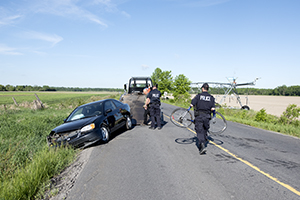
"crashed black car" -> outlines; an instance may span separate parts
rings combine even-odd
[[[53,129],[47,138],[48,144],[50,146],[58,146],[62,145],[69,144],[75,147],[80,147],[82,148],[102,140],[104,142],[108,142],[110,138],[110,134],[120,128],[124,127],[128,129],[132,128],[130,109],[128,105],[114,99],[106,99],[82,105],[74,109],[69,116],[65,119],[63,124]]]

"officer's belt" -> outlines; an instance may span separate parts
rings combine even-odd
[[[210,114],[210,111],[207,111],[195,110],[194,113],[195,116],[203,115],[207,115]]]
[[[153,102],[151,103],[150,101],[150,105],[160,105],[162,103],[158,102]]]

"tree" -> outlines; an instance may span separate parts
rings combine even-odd
[[[4,86],[0,84],[0,91],[6,91],[6,90],[5,86]]]
[[[181,74],[175,77],[173,95],[176,101],[177,100],[186,99],[190,99],[189,91],[191,90],[190,83],[191,85],[191,82],[185,75]]]
[[[152,74],[151,78],[153,82],[153,84],[158,84],[160,81],[160,76],[162,72],[163,71],[159,68],[156,68]]]
[[[7,91],[15,91],[15,87],[11,85],[7,85],[5,86],[6,90]]]
[[[24,89],[24,91],[34,91],[33,87],[29,85],[26,85]]]
[[[170,92],[172,90],[173,82],[173,78],[171,74],[171,71],[163,71],[159,68],[156,68],[151,77],[153,84],[158,84],[158,88],[163,95],[165,91],[166,92]]]
[[[287,87],[288,86],[285,85],[277,87],[273,90],[273,94],[276,95],[280,95],[281,97],[281,95],[285,96],[286,95]]]
[[[165,92],[169,93],[172,89],[173,85],[173,78],[171,74],[171,71],[163,71],[161,74],[160,80],[161,79],[159,84],[158,85],[159,90],[164,94],[164,92]]]
[[[16,91],[24,91],[24,88],[26,87],[19,85],[18,84],[15,88]]]

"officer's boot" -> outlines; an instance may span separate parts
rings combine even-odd
[[[200,146],[199,154],[201,155],[206,153],[206,148],[204,143],[201,143]]]

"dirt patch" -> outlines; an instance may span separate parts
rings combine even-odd
[[[266,113],[278,116],[282,115],[282,114],[290,104],[294,104],[298,106],[300,106],[300,97],[284,96],[268,96],[248,95],[249,96],[244,95],[240,95],[240,100],[241,98],[242,105],[247,105],[252,109],[256,111],[258,111],[264,108],[266,111]],[[226,104],[228,106],[233,107],[240,108],[240,106],[235,96],[227,96],[225,100],[222,104],[222,105]],[[214,95],[216,99],[216,102],[220,102],[222,95]]]
[[[75,161],[69,166],[59,175],[58,176],[51,179],[52,186],[51,190],[47,192],[44,199],[56,200],[67,199],[69,193],[73,187],[79,175],[85,166],[88,161],[93,148],[91,148],[93,147],[82,150]]]

